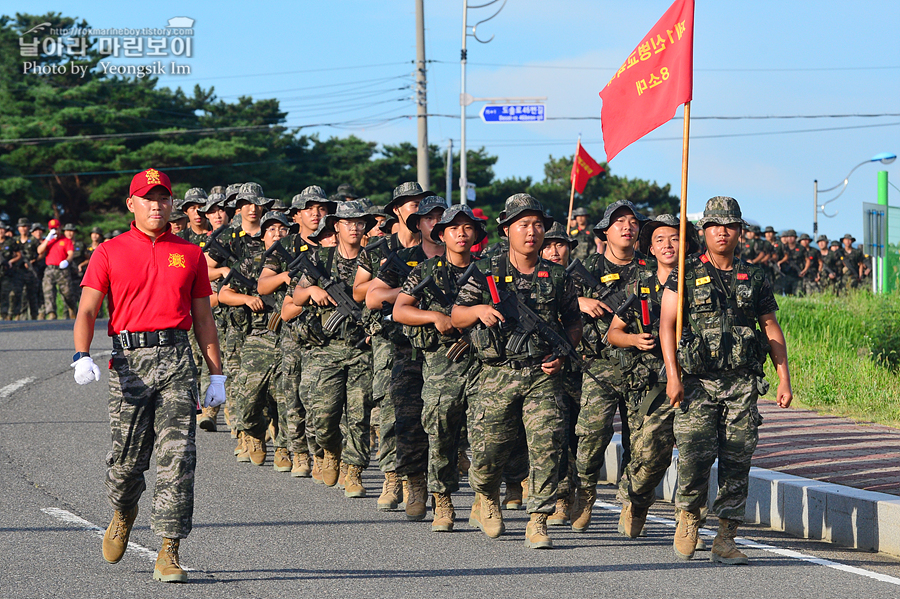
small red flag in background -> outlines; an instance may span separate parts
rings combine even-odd
[[[604,170],[586,151],[579,143],[574,160],[571,178],[576,191],[580,194],[583,192],[587,183],[590,178],[599,174]]]
[[[694,0],[676,0],[625,61],[600,94],[603,101],[601,115],[604,144],[608,162],[627,146],[672,118],[678,106],[692,100],[692,71]]]

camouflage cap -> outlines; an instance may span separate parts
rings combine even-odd
[[[39,222],[35,222],[31,224],[30,231],[33,232],[37,230],[41,230],[42,231],[46,230],[45,226],[43,225]]]
[[[236,202],[246,201],[258,205],[266,205],[268,201],[264,196],[263,189],[258,183],[253,182],[249,182],[241,185],[240,189],[236,197]]]
[[[372,201],[365,197],[363,197],[356,200],[362,209],[368,212],[370,208],[374,205]]]
[[[17,226],[30,226],[30,224],[29,220],[25,217],[20,217],[17,222]]]
[[[811,237],[806,233],[802,233],[799,237],[799,241],[807,240],[811,241]]]
[[[829,247],[839,247],[841,246],[841,242],[837,239],[830,240]]]
[[[0,220],[0,229],[7,230],[10,228],[8,223],[5,220],[1,219]]]
[[[391,214],[377,227],[385,234],[390,234],[391,230],[395,224],[399,222],[398,218],[395,215]]]
[[[841,239],[841,240],[846,239],[850,239],[852,243],[856,241],[856,238],[849,233],[846,233]]]
[[[291,227],[291,223],[283,213],[275,211],[267,211],[260,221],[260,227],[263,232],[267,228],[265,227],[277,222],[287,227]]]
[[[440,234],[452,223],[454,219],[461,215],[467,218],[473,222],[478,232],[474,243],[477,244],[487,238],[486,225],[486,219],[480,218],[474,214],[473,210],[467,205],[456,204],[451,206],[445,210],[441,218],[435,225],[431,233],[431,240],[441,243]]]
[[[393,212],[393,209],[407,201],[415,199],[420,199],[432,195],[432,192],[422,189],[418,182],[404,182],[393,190],[391,201],[386,205],[385,210],[389,214]]]
[[[169,218],[169,222],[173,222],[184,219],[186,219],[189,217],[182,210],[178,209],[174,209],[171,213]]]
[[[282,212],[286,210],[287,208],[282,201],[278,198],[267,198],[269,206],[269,210]]]
[[[226,187],[224,186],[218,185],[212,187],[209,192],[209,195],[216,194],[223,194],[223,196],[226,192]]]
[[[743,221],[741,210],[737,200],[727,196],[715,196],[707,201],[702,218],[698,222],[699,226],[704,227],[708,224],[728,225],[737,223],[743,225],[747,224]]]
[[[76,231],[77,229],[75,224],[73,223],[68,223],[63,226],[62,230],[65,231]]]
[[[211,193],[208,197],[205,205],[197,210],[202,213],[207,213],[214,209],[218,209],[219,207],[223,207],[226,201],[226,197],[224,193]]]
[[[784,238],[789,237],[797,237],[797,232],[793,229],[787,229],[781,233],[780,237]]]
[[[390,218],[390,216],[385,211],[385,207],[382,205],[374,205],[374,204],[367,208],[367,213],[374,215],[372,216]]]
[[[766,226],[763,232],[766,233],[775,233],[775,231],[773,227],[771,226]]]
[[[182,201],[182,209],[190,205],[196,204],[199,205],[205,205],[208,197],[206,191],[201,188],[191,188],[184,194],[184,198]]]
[[[227,186],[225,193],[226,197],[226,201],[230,201],[234,200],[237,195],[240,191],[240,189],[243,184],[241,183],[235,183]]]
[[[336,193],[343,198],[349,198],[352,200],[358,199],[359,197],[356,193],[353,187],[349,184],[344,183],[339,185]]]
[[[612,217],[617,210],[627,208],[641,224],[649,218],[640,213],[632,202],[628,200],[620,200],[615,202],[607,207],[602,218],[593,229],[594,234],[602,240],[606,241],[606,230],[612,225]]]
[[[816,243],[823,241],[829,242],[828,241],[828,239],[826,235],[819,235],[816,239]]]
[[[92,228],[90,232],[92,234],[98,234],[103,235],[103,233],[99,226],[98,228],[96,226]]]
[[[366,233],[378,223],[374,215],[368,214],[361,204],[355,200],[339,202],[333,214],[328,214],[325,218],[320,220],[319,230],[324,226],[333,228],[338,220],[351,219],[363,219],[366,224],[364,233]],[[311,237],[310,240],[317,241]],[[327,221],[328,225],[323,225]]]
[[[553,222],[553,225],[544,233],[544,242],[545,246],[548,240],[559,240],[568,242],[570,250],[576,248],[579,242],[569,236],[565,228],[558,222]],[[575,216],[574,211],[572,216]]]
[[[646,255],[650,255],[650,247],[652,243],[653,232],[661,227],[671,227],[677,229],[680,227],[680,221],[677,216],[670,214],[661,214],[645,223],[641,229],[639,237],[639,251]],[[699,236],[696,228],[691,225],[686,228],[686,256],[700,251],[700,245]]]
[[[418,223],[421,217],[426,215],[435,210],[445,211],[447,208],[447,202],[442,196],[432,195],[421,200],[418,207],[417,212],[408,217],[406,223],[407,228],[413,232],[419,232]]]
[[[758,225],[749,225],[748,230],[752,232],[757,234],[761,233],[761,227]]]
[[[517,219],[523,212],[537,212],[542,218],[545,230],[549,230],[553,224],[553,219],[545,215],[543,207],[537,199],[526,193],[517,193],[506,199],[504,209],[500,214],[497,219],[499,233],[501,237],[506,237],[503,227]]]
[[[589,216],[589,215],[588,211],[584,208],[582,207],[578,207],[573,210],[572,215],[573,217],[580,216]]]
[[[323,188],[317,185],[310,185],[292,198],[291,209],[292,213],[297,211],[306,209],[310,203],[316,203],[324,205],[329,213],[333,213],[337,204],[328,198]]]

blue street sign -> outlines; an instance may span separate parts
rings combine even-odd
[[[480,113],[482,120],[487,123],[545,122],[545,105],[541,104],[531,104],[529,105],[485,105],[482,109]]]

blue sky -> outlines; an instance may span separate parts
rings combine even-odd
[[[697,213],[711,195],[731,195],[740,201],[746,217],[761,224],[812,232],[813,179],[824,189],[839,183],[852,167],[880,152],[900,152],[900,56],[896,25],[900,20],[900,1],[853,3],[838,0],[737,2],[697,0],[688,210]],[[323,137],[353,134],[379,143],[416,142],[416,119],[384,120],[414,113],[412,71],[415,57],[414,0],[219,2],[154,2],[150,11],[125,3],[81,2],[65,7],[58,3],[33,0],[3,13],[58,11],[87,19],[92,27],[163,27],[171,16],[195,18],[194,56],[190,58],[191,76],[162,76],[160,84],[174,87],[213,86],[220,97],[280,98],[289,115],[287,124],[345,123],[339,127],[312,127]],[[670,4],[669,0],[556,0],[509,0],[502,13],[479,28],[480,37],[495,37],[486,45],[469,38],[467,91],[475,96],[546,96],[549,117],[600,117],[599,90]],[[586,148],[597,160],[605,160],[600,119],[495,125],[467,120],[468,148],[484,147],[499,158],[496,175],[541,178],[547,157],[573,153],[579,132]],[[429,113],[459,115],[462,0],[425,1]],[[682,121],[666,124],[620,153],[610,164],[613,173],[670,184],[677,195],[680,188]],[[833,237],[850,231],[862,240],[862,201],[876,201],[876,171],[886,169],[893,184],[900,188],[900,160],[891,165],[864,165],[853,174],[847,191],[829,207],[839,210],[837,218],[819,218],[820,231]],[[430,118],[429,142],[445,147],[449,138],[459,147],[459,118]],[[715,120],[701,117],[744,116],[796,116],[894,113],[883,117]],[[491,15],[492,8],[469,10],[470,25]],[[891,204],[900,204],[900,190],[889,187]],[[469,115],[477,115],[482,103],[470,106]]]

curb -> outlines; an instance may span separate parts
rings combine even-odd
[[[745,515],[746,522],[764,525],[797,537],[825,541],[848,547],[884,553],[900,557],[900,497],[883,493],[873,492],[804,478],[775,471],[752,467],[750,472],[749,491]],[[615,434],[606,452],[603,466],[600,472],[600,480],[616,485],[622,462],[621,434]],[[657,498],[673,503],[677,482],[678,452],[676,448],[665,477],[656,490]],[[712,507],[717,491],[717,462],[712,466],[708,506]]]

